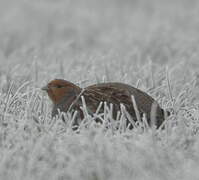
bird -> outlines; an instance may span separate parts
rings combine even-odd
[[[135,122],[137,122],[141,116],[141,118],[145,115],[147,121],[149,126],[153,125],[152,124],[152,119],[151,112],[155,106],[155,114],[154,116],[156,120],[153,124],[157,129],[161,126],[165,119],[170,113],[161,108],[157,101],[152,98],[151,96],[139,89],[127,84],[118,82],[112,82],[100,83],[88,86],[89,87],[82,88],[71,82],[63,79],[55,79],[50,81],[47,85],[41,88],[42,90],[46,91],[53,104],[52,112],[51,116],[53,117],[57,116],[60,112],[77,111],[81,120],[85,117],[82,108],[83,104],[81,96],[85,101],[88,112],[91,116],[96,112],[98,108],[100,103],[112,105],[113,109],[113,119],[116,119],[117,113],[122,111],[122,105]],[[128,121],[127,123],[132,130],[133,124]],[[74,125],[78,126],[79,122],[75,121]],[[135,103],[132,102],[134,98]],[[103,109],[100,111],[103,112]]]

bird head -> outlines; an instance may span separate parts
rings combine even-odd
[[[81,92],[81,88],[70,82],[62,79],[56,79],[51,81],[47,84],[47,85],[41,88],[43,90],[47,92],[49,97],[55,105],[59,103],[66,97],[68,97],[76,95],[80,93]]]

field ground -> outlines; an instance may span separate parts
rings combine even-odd
[[[13,179],[18,180],[42,180],[46,179],[59,180],[131,180],[179,180],[199,180],[199,142],[198,138],[199,118],[199,21],[199,2],[195,0],[99,0],[56,0],[31,1],[19,0],[0,0],[0,148],[0,179],[5,180]],[[136,86],[147,92],[157,100],[163,108],[173,109],[174,113],[167,121],[167,126],[165,130],[150,130],[142,131],[138,128],[131,131],[127,130],[116,131],[110,128],[106,130],[93,124],[86,128],[82,127],[80,134],[73,132],[70,127],[59,120],[55,122],[51,120],[50,115],[51,104],[46,95],[39,89],[50,80],[55,78],[63,78],[79,84],[83,87],[93,83],[108,81],[115,81],[124,82]],[[68,117],[69,122],[72,117]]]

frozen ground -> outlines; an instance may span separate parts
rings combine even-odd
[[[199,118],[199,33],[199,2],[195,0],[78,0],[0,0],[0,152],[0,179],[5,180],[13,179],[18,180],[43,180],[47,179],[58,180],[150,180],[199,180],[199,142],[198,138]],[[143,133],[139,128],[132,131],[116,131],[109,129],[105,131],[103,127],[97,127],[92,124],[87,129],[83,127],[79,134],[74,133],[68,125],[63,124],[61,120],[54,122],[50,120],[50,111],[51,105],[47,97],[40,89],[47,81],[55,78],[63,78],[84,86],[97,82],[110,81],[120,81],[136,86],[152,95],[160,103],[163,108],[173,108],[175,112],[173,116],[168,119],[167,128],[163,131],[148,130]]]

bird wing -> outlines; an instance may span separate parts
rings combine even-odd
[[[85,89],[88,91],[93,91],[97,92],[97,94],[101,95],[105,98],[101,101],[108,101],[108,100],[114,104],[114,103],[121,104],[121,103],[124,104],[127,109],[131,112],[132,112],[131,115],[135,115],[134,108],[132,101],[132,96],[134,96],[137,107],[139,112],[141,113],[145,113],[147,116],[147,118],[150,118],[151,109],[154,103],[156,105],[157,111],[157,115],[160,116],[162,115],[162,110],[155,100],[150,96],[146,93],[136,88],[126,84],[122,83],[100,83],[102,84],[97,84],[90,86],[89,86]]]
[[[120,104],[123,104],[126,108],[129,113],[130,111],[131,116],[133,116],[133,118],[136,118],[132,103],[131,96],[128,91],[128,90],[112,86],[108,86],[107,85],[103,86],[90,86],[86,88],[83,94],[84,97],[87,104],[91,111],[94,112],[95,112],[100,102],[107,102],[108,105],[112,104],[113,106],[114,111],[113,114],[115,118],[118,110],[120,110]],[[139,111],[141,112],[140,108]],[[90,104],[91,107],[89,107]]]

